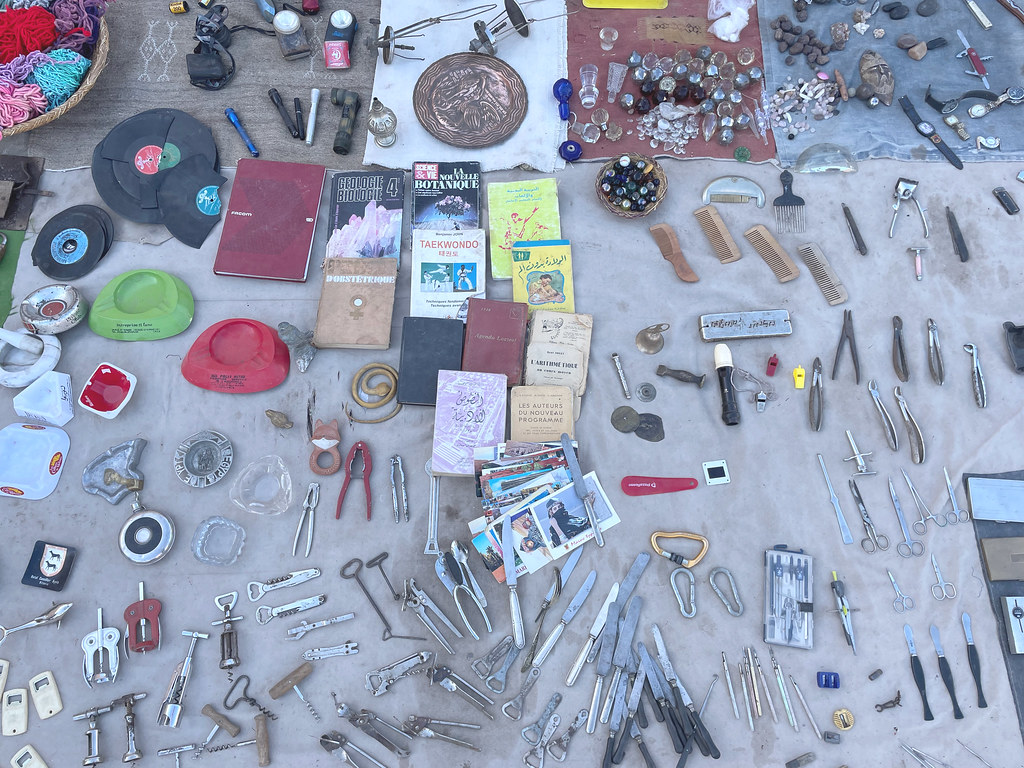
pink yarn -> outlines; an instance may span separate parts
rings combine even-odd
[[[47,109],[47,99],[38,85],[19,85],[5,81],[0,81],[0,128],[8,128],[42,114]]]

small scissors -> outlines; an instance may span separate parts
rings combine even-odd
[[[901,614],[914,608],[915,603],[913,599],[903,593],[897,583],[892,573],[887,569],[888,576],[897,596],[893,602],[893,607],[896,612]]]
[[[886,551],[890,544],[888,537],[883,534],[878,534],[865,506],[861,495],[854,479],[849,480],[850,489],[860,512],[867,537],[861,540],[861,545],[865,552],[871,554],[877,550]]]
[[[932,564],[937,580],[936,584],[931,585],[931,591],[934,598],[938,600],[952,599],[956,597],[957,593],[956,587],[953,583],[945,581],[942,575],[934,554],[930,556]]]
[[[897,544],[897,552],[902,557],[908,558],[912,556],[922,556],[924,549],[923,543],[917,540],[911,539],[910,532],[908,528],[892,481],[890,476],[888,481],[891,499],[904,537],[904,541]]]
[[[955,492],[947,471],[945,467],[943,469],[947,488],[952,505],[952,512],[956,517],[959,522],[969,522],[971,518],[968,510],[960,508],[957,502]]]

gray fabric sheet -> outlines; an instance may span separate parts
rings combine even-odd
[[[995,2],[979,3],[994,25],[985,32],[961,0],[941,3],[939,12],[925,19],[915,12],[916,0],[906,0],[911,15],[895,22],[879,10],[868,22],[872,27],[862,36],[853,29],[852,13],[856,9],[870,9],[871,4],[811,4],[804,30],[815,29],[819,38],[830,43],[829,26],[842,20],[850,24],[850,38],[845,50],[831,53],[827,73],[839,68],[852,92],[860,82],[859,61],[864,50],[874,50],[885,58],[895,75],[895,93],[891,107],[880,106],[872,110],[854,97],[840,107],[840,114],[828,120],[813,122],[814,129],[787,141],[785,133],[777,134],[778,160],[789,167],[804,149],[816,143],[831,142],[846,146],[857,160],[887,158],[948,163],[919,133],[895,100],[906,93],[923,119],[932,123],[943,139],[966,162],[1024,160],[1024,106],[1004,104],[982,119],[969,118],[967,108],[979,100],[966,101],[956,112],[971,133],[971,139],[961,142],[954,130],[943,124],[941,115],[924,102],[928,85],[939,102],[958,97],[966,91],[985,89],[979,78],[963,73],[972,67],[966,58],[955,58],[963,49],[955,30],[960,29],[980,55],[994,57],[986,63],[992,92],[1002,94],[1007,87],[1020,85],[1020,51],[1024,41],[1024,26]],[[792,66],[786,66],[768,24],[783,12],[796,22],[791,3],[773,2],[759,5],[759,21],[763,42],[768,93],[772,93],[787,80],[814,77],[802,54]],[[947,39],[947,46],[929,52],[921,61],[915,61],[896,46],[896,39],[903,33],[912,33],[920,40]],[[1001,150],[977,149],[975,136],[993,136],[1001,138]],[[877,27],[885,30],[884,38],[876,40],[872,33]]]

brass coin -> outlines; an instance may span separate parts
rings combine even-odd
[[[631,406],[620,406],[614,410],[611,416],[611,424],[619,431],[625,433],[635,432],[640,424],[640,416]]]

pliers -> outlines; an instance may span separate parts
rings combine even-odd
[[[812,383],[810,388],[809,411],[808,409],[810,425],[815,432],[820,431],[823,419],[823,412],[822,365],[820,359],[816,357],[813,362],[812,371]]]
[[[474,592],[467,584],[468,578],[461,565],[450,551],[439,555],[435,563],[435,570],[440,581],[451,594],[465,626],[474,639],[480,639],[478,634],[470,623],[462,603],[463,596],[468,596],[479,611],[484,620],[487,632],[492,632],[492,627],[484,607],[480,600]]]
[[[318,504],[320,485],[314,482],[309,484],[302,511],[295,533],[293,543],[292,556],[296,555],[298,543],[303,525],[308,522],[306,539],[305,556],[309,556],[313,540],[315,519],[315,509]]]
[[[831,375],[831,379],[835,380],[837,376],[839,360],[845,342],[849,341],[850,349],[855,372],[855,381],[857,385],[861,380],[858,354],[856,344],[852,322],[852,310],[844,310],[844,319],[841,334],[837,346]]]
[[[405,583],[402,610],[410,609],[419,617],[421,621],[447,652],[454,655],[454,650],[432,619],[427,614],[428,610],[435,614],[442,623],[451,630],[454,635],[461,639],[463,635],[425,592],[417,586],[413,578],[409,578]]]
[[[370,476],[372,469],[372,460],[367,444],[362,441],[358,441],[350,448],[345,461],[345,478],[338,499],[336,509],[336,519],[340,519],[341,509],[352,477],[356,454],[359,453],[362,460],[362,466],[356,477],[361,477],[363,481],[366,503],[366,518],[368,522],[371,518]]]

